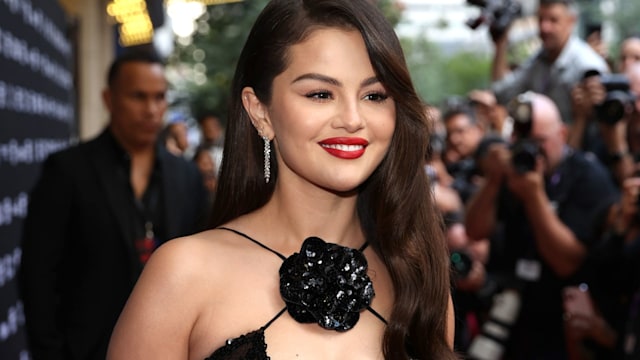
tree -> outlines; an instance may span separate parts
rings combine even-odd
[[[620,44],[625,38],[631,35],[640,36],[640,22],[636,19],[640,18],[640,3],[636,0],[619,0],[607,1],[607,6],[601,6],[603,1],[599,0],[581,0],[579,3],[581,10],[581,21],[585,28],[591,25],[604,23],[612,28],[612,32],[609,47],[609,54],[618,54],[619,50]],[[604,8],[608,11],[603,12]],[[583,32],[583,35],[589,35]]]
[[[252,24],[269,0],[252,0],[237,3],[209,6],[206,13],[197,21],[197,32],[189,39],[177,39],[174,53],[170,60],[174,67],[187,69],[186,73],[196,72],[182,90],[187,94],[190,112],[195,117],[207,112],[214,112],[219,114],[224,122],[231,83],[237,60]]]
[[[491,59],[486,55],[465,51],[458,52],[448,56],[444,56],[437,46],[430,42],[426,36],[402,39],[402,44],[406,55],[408,67],[417,90],[419,94],[425,102],[436,105],[440,103],[447,98],[454,95],[460,95],[464,96],[473,89],[486,88],[489,84],[490,65]]]
[[[622,41],[627,37],[632,35],[636,36],[640,36],[640,23],[638,20],[640,17],[640,3],[636,0],[617,0],[616,2],[615,10],[609,15],[604,17],[614,27],[614,38],[610,47],[610,54],[616,54],[613,58],[617,61],[617,56]]]

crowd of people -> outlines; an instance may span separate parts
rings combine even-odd
[[[515,68],[507,63],[509,31],[490,32],[495,46],[490,88],[473,90],[437,106],[425,104],[416,93],[393,28],[370,0],[271,0],[256,20],[238,61],[225,122],[218,113],[196,114],[199,142],[190,144],[186,121],[165,122],[167,84],[162,61],[152,54],[134,52],[118,57],[109,68],[103,98],[111,119],[99,137],[50,156],[32,193],[23,235],[20,283],[32,359],[257,359],[302,357],[312,359],[370,358],[401,359],[543,360],[640,359],[640,267],[640,97],[640,37],[630,35],[621,43],[619,57],[611,60],[593,36],[584,41],[576,32],[580,12],[573,0],[539,0],[537,15],[541,49]]]
[[[513,68],[507,63],[508,31],[490,34],[495,44],[491,88],[475,90],[446,102],[436,111],[429,110],[437,129],[432,150],[425,159],[425,170],[435,182],[434,194],[444,216],[454,278],[453,296],[456,312],[455,347],[469,359],[639,359],[640,349],[636,340],[640,326],[637,317],[640,295],[638,194],[640,190],[638,132],[640,111],[640,37],[631,35],[623,40],[618,57],[612,59],[590,38],[588,42],[578,36],[579,9],[573,0],[539,0],[537,11],[541,50]]]
[[[23,240],[23,260],[19,276],[30,349],[34,359],[234,359],[303,358],[309,359],[380,358],[454,359],[454,318],[446,240],[422,164],[429,140],[429,130],[421,99],[416,93],[394,28],[370,0],[271,0],[257,18],[238,60],[224,132],[216,114],[197,116],[202,140],[190,156],[183,123],[172,123],[163,130],[167,85],[162,64],[149,54],[130,53],[116,59],[109,69],[104,98],[111,119],[100,137],[56,153],[47,160],[31,198]]]

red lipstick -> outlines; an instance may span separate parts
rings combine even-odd
[[[325,139],[319,142],[322,148],[330,154],[341,159],[355,159],[360,157],[364,154],[365,150],[369,143],[365,139],[353,137],[338,137],[332,138]]]

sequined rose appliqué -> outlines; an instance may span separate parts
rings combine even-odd
[[[316,322],[325,329],[340,331],[350,330],[359,320],[360,312],[369,306],[374,295],[373,285],[367,274],[367,261],[361,251],[326,242],[316,237],[310,237],[305,240],[299,253],[295,253],[286,259],[279,270],[280,278],[280,293],[287,306],[288,313],[297,321],[303,323],[311,323]]]

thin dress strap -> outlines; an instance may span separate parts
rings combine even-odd
[[[388,324],[386,320],[383,316],[376,311],[370,306],[367,306],[367,310],[371,312],[371,313],[385,324]],[[362,252],[368,247],[369,243],[370,242],[366,242],[357,250],[361,252]]]
[[[287,310],[287,307],[284,307],[279,313],[266,324],[261,328],[263,331],[265,330],[276,320]]]
[[[229,228],[225,227],[218,227],[217,229],[227,230],[247,239],[276,255],[283,260],[283,261],[287,259],[284,255],[272,249],[258,241],[243,233],[234,229]],[[262,328],[264,330],[268,327],[278,318],[286,311],[286,306],[272,319]],[[384,323],[387,324],[387,321],[377,312],[369,306],[366,307],[370,312]],[[361,252],[364,251],[369,244],[370,243],[366,242],[357,250]]]
[[[383,316],[376,311],[370,306],[367,306],[367,310],[369,311],[386,325],[387,324],[388,324],[386,320]]]
[[[222,229],[225,230],[230,231],[251,241],[263,248],[273,253],[282,259],[283,261],[286,260],[286,257],[278,252],[272,249],[258,241],[254,239],[243,233],[233,229],[225,227],[218,227],[218,229]]]

